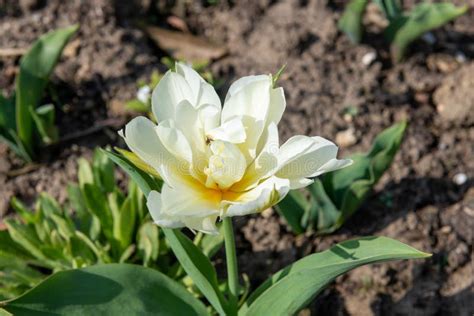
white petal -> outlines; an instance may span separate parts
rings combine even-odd
[[[289,179],[290,183],[290,188],[291,190],[303,188],[307,186],[312,184],[314,181],[315,180],[304,178],[299,178],[297,179]]]
[[[245,158],[237,147],[237,146],[231,143],[217,140],[211,142],[210,148],[213,155],[209,157],[209,166],[205,171],[208,176],[208,182],[205,184],[209,187],[214,187],[215,183],[219,189],[223,190],[227,189],[242,178],[245,172],[247,166]]]
[[[191,104],[196,107],[203,104],[209,104],[221,106],[220,100],[213,86],[208,83],[193,69],[187,65],[183,63],[178,62],[176,65],[176,72],[182,75],[188,83],[193,93],[193,98]]]
[[[144,117],[135,118],[127,124],[122,134],[129,148],[148,164],[158,171],[165,181],[167,181],[168,175],[172,169],[179,165],[178,161],[165,147],[160,140],[155,130],[156,125],[148,119]]]
[[[204,217],[219,214],[220,210],[219,205],[221,198],[221,192],[207,188],[199,182],[192,178],[186,178],[185,181],[179,182],[179,180],[183,180],[184,178],[174,179],[174,187],[164,184],[162,188],[162,212],[167,215],[177,216],[184,217],[182,216]]]
[[[244,142],[246,138],[246,134],[244,126],[240,117],[236,117],[231,119],[224,123],[220,126],[211,130],[206,133],[208,138],[212,140],[220,140],[236,144]]]
[[[171,71],[168,71],[159,82],[152,94],[152,110],[155,117],[158,122],[169,119],[176,119],[176,106],[185,99],[192,103],[195,98],[191,89],[188,83],[182,75]]]
[[[236,116],[249,116],[257,120],[266,120],[269,106],[270,98],[271,79],[270,76],[263,76],[255,76],[247,79],[246,77],[242,78],[237,81],[230,87],[222,112],[222,122],[229,120]]]
[[[339,163],[336,159],[338,149],[335,144],[321,137],[295,136],[282,145],[278,156],[279,164],[279,170],[276,174],[276,176],[289,179],[297,179],[305,177],[313,177],[334,169],[332,167],[338,168],[343,167],[348,165],[349,161],[342,160]],[[327,162],[329,164],[323,169]]]
[[[176,157],[189,163],[192,163],[192,151],[190,146],[186,138],[182,132],[178,129],[174,127],[174,121],[167,120],[159,124],[156,128],[157,133],[162,143],[168,151]]]
[[[277,125],[279,123],[282,117],[286,107],[286,101],[283,88],[281,87],[280,87],[276,89],[272,89],[270,93],[270,106],[267,120],[267,124],[273,122]]]
[[[271,177],[253,189],[242,193],[238,193],[227,191],[223,196],[222,206],[225,210],[222,217],[228,217],[245,215],[260,212],[278,203],[282,199],[284,198],[289,191],[289,179],[282,179],[275,177]]]
[[[156,191],[151,191],[147,198],[147,207],[154,222],[158,225],[168,228],[177,228],[185,226],[183,222],[179,220],[179,218],[169,215],[163,214],[162,209],[162,205],[161,194]]]
[[[219,231],[216,226],[217,215],[212,215],[214,216],[202,217],[187,217],[183,218],[183,219],[185,226],[193,230],[195,230],[203,232],[203,233],[215,235],[219,234]]]
[[[263,148],[254,161],[248,166],[243,179],[239,182],[232,186],[231,190],[238,192],[246,191],[253,188],[262,180],[264,180],[274,173],[278,166],[278,161],[277,156],[279,149],[279,139],[278,130],[275,123],[270,123],[264,136],[262,136],[264,144]]]

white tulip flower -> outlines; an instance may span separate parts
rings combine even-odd
[[[155,223],[168,228],[186,227],[206,233],[216,233],[216,219],[257,213],[278,203],[290,190],[305,187],[313,182],[311,178],[349,165],[352,161],[336,159],[338,148],[335,144],[321,137],[295,136],[280,146],[277,126],[286,107],[285,95],[282,88],[273,88],[272,75],[246,76],[234,82],[229,89],[223,106],[214,88],[189,67],[181,63],[176,63],[176,71],[168,71],[154,90],[152,96],[152,110],[158,125],[144,117],[138,117],[129,122],[121,134],[132,151],[159,173],[164,182],[161,192],[152,191],[147,198],[147,205]]]

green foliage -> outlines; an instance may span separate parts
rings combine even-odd
[[[126,102],[125,106],[130,110],[142,113],[145,113],[152,117],[151,112],[151,94],[153,90],[159,82],[164,75],[165,74],[158,71],[153,71],[148,81],[139,81],[137,84],[138,87],[137,98]],[[191,67],[200,74],[204,79],[215,87],[221,86],[222,82],[217,80],[213,77],[212,73],[207,70],[208,64],[209,66],[209,61],[204,61],[200,62],[194,62]],[[176,61],[174,59],[167,57],[162,57],[161,62],[170,70],[174,70]]]
[[[332,281],[338,276],[362,265],[390,260],[418,258],[423,258],[431,256],[394,240],[382,237],[366,237],[341,243],[326,251],[308,256],[276,273],[259,287],[247,298],[248,290],[241,291],[240,308],[237,315],[291,315],[303,308],[315,297]],[[236,315],[225,295],[229,287],[219,285],[216,272],[205,253],[196,245],[214,244],[208,241],[204,242],[197,239],[194,243],[178,230],[168,229],[162,229],[170,246],[182,267],[214,309],[208,314]],[[151,181],[149,176],[123,156],[110,152],[106,152],[110,157],[114,157],[114,161],[124,169],[137,184],[144,194],[148,195],[151,190],[160,190],[159,186]],[[376,155],[385,151],[393,133],[390,129],[378,137],[375,145],[369,154]],[[87,300],[75,299],[68,312],[74,314]],[[121,301],[123,305],[133,304],[139,294],[131,293],[126,297],[131,303],[125,300]],[[134,287],[133,281],[129,284],[123,284],[123,288]],[[147,291],[153,291],[153,283],[147,287]],[[379,167],[383,164],[379,161],[373,164]],[[56,297],[57,293],[50,292],[51,297]],[[34,296],[29,300],[35,300]],[[406,125],[402,124],[403,130]]]
[[[340,30],[346,33],[346,34],[353,43],[358,43],[361,41],[363,33],[362,17],[367,5],[369,0],[352,0],[347,6],[343,14],[338,23],[338,26]]]
[[[54,108],[51,104],[40,106],[44,91],[48,83],[48,78],[58,61],[63,49],[68,41],[77,31],[78,25],[56,30],[44,35],[39,38],[21,60],[19,73],[16,79],[15,93],[10,98],[0,97],[0,140],[5,142],[12,150],[26,161],[30,162],[35,158],[38,147],[49,144],[57,140],[58,135],[56,126],[54,124]],[[39,146],[36,143],[39,139]]]
[[[391,51],[393,59],[397,62],[403,59],[410,44],[427,32],[442,26],[447,23],[466,13],[468,9],[467,5],[459,7],[447,2],[443,3],[431,3],[425,2],[414,6],[412,10],[408,12],[403,12],[402,7],[399,0],[372,0],[377,4],[388,20],[389,24],[385,31],[385,35],[391,46]],[[350,39],[355,43],[359,43],[362,39],[363,33],[362,19],[368,0],[351,0],[347,6],[338,24],[340,30],[347,34]]]
[[[367,197],[384,172],[389,168],[400,146],[406,127],[406,122],[401,122],[385,130],[377,136],[371,150],[364,154],[356,154],[350,157],[354,162],[351,166],[325,175],[315,181],[306,191],[306,195],[299,191],[291,191],[285,199],[277,205],[277,211],[284,216],[294,232],[299,234],[307,230],[313,230],[320,234],[329,233],[339,228],[350,216],[354,214]]]
[[[328,250],[308,256],[277,272],[252,293],[246,303],[239,311],[239,315],[294,315],[308,304],[331,282],[338,276],[362,265],[390,260],[425,258],[431,256],[399,242],[385,237],[365,237],[343,242],[334,246]]]
[[[124,163],[120,156],[101,150],[96,150],[92,164],[82,158],[78,160],[78,184],[69,184],[68,189],[68,204],[64,209],[52,198],[46,194],[40,194],[33,213],[15,197],[12,201],[12,206],[18,217],[5,220],[7,231],[0,231],[0,299],[17,296],[33,286],[52,272],[89,266],[99,263],[127,262],[155,268],[180,280],[184,277],[183,272],[176,273],[179,266],[175,260],[169,256],[169,247],[163,237],[163,233],[150,220],[144,196],[135,183],[130,181],[126,195],[116,184],[113,161]],[[223,242],[220,236],[201,238],[201,243],[208,248],[205,253],[211,257]],[[155,189],[160,189],[160,182],[141,172],[141,177],[147,177],[150,186]]]
[[[55,274],[24,295],[6,303],[3,307],[5,311],[15,315],[142,315],[146,314],[161,315],[208,315],[205,306],[177,282],[165,275],[155,270],[130,264],[106,264],[74,270],[64,271]],[[0,302],[0,315],[2,313]]]

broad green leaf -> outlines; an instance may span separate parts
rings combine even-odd
[[[277,212],[284,217],[291,228],[296,234],[300,234],[304,232],[304,228],[302,226],[302,220],[305,214],[312,207],[301,191],[297,190],[292,190],[288,194],[276,207]]]
[[[358,43],[362,40],[363,31],[362,18],[369,0],[351,0],[347,5],[343,14],[338,23],[338,28],[346,34],[353,43]]]
[[[175,255],[183,268],[192,279],[197,287],[207,299],[220,315],[226,315],[227,303],[219,288],[216,272],[210,261],[193,242],[177,229],[173,230],[174,229],[162,228],[163,231]]]
[[[398,241],[384,237],[366,237],[343,242],[325,251],[308,256],[292,264],[275,274],[252,293],[246,303],[239,312],[240,315],[294,315],[308,304],[331,282],[338,276],[358,267],[367,264],[391,260],[425,258],[430,256]]]
[[[16,124],[19,137],[29,153],[33,153],[33,135],[34,131],[33,120],[31,114],[37,107],[42,97],[43,91],[47,84],[49,76],[57,62],[67,42],[77,30],[79,26],[76,25],[57,30],[44,35],[39,38],[22,58],[20,64],[20,69],[19,74],[16,79]]]
[[[35,109],[31,108],[30,110],[31,112],[30,114],[43,144],[50,144],[58,140],[58,130],[54,123],[55,123],[55,110],[53,104],[48,104],[39,107]]]
[[[114,162],[122,168],[136,183],[138,185],[145,196],[148,196],[151,190],[161,191],[161,184],[156,181],[125,157],[121,155],[116,154],[110,151],[106,151],[102,151]]]
[[[21,219],[27,224],[32,224],[36,222],[36,218],[33,212],[26,207],[20,200],[15,197],[13,197],[11,201],[11,205],[12,207]]]
[[[457,7],[451,3],[446,2],[444,3],[421,3],[414,7],[411,11],[400,16],[392,20],[390,24],[385,31],[385,35],[391,44],[391,50],[393,58],[397,62],[403,58],[410,44],[422,35],[427,32],[442,26],[447,23],[466,13],[468,9],[467,5]]]
[[[0,304],[6,311],[18,316],[27,315],[139,315],[207,315],[205,306],[185,290],[182,286],[165,275],[155,270],[136,265],[122,264],[110,264],[108,265],[99,265],[81,269],[58,272],[33,289],[17,299]]]

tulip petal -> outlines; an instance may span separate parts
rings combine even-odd
[[[273,89],[271,90],[270,95],[270,107],[267,120],[267,124],[271,123],[272,122],[276,124],[278,124],[280,121],[282,117],[286,107],[286,101],[283,88],[279,87],[280,88]]]
[[[262,137],[264,144],[261,151],[248,167],[242,180],[231,187],[232,191],[241,192],[249,190],[257,186],[260,181],[264,180],[273,174],[278,167],[278,161],[277,156],[279,149],[279,138],[277,126],[272,122],[267,128],[266,133]]]
[[[171,71],[168,71],[159,82],[152,94],[152,111],[157,121],[161,122],[165,120],[176,118],[176,106],[185,99],[191,102],[196,99],[193,94],[193,92],[188,83],[182,75]]]
[[[179,167],[179,162],[174,155],[171,154],[162,143],[156,131],[156,125],[148,119],[144,117],[136,117],[126,125],[124,131],[121,133],[128,147],[139,157],[158,172],[165,181],[169,181],[170,172],[171,173]]]
[[[338,148],[335,144],[321,137],[309,137],[300,135],[290,138],[286,143],[281,146],[278,156],[279,164],[279,169],[275,176],[290,179],[294,181],[301,178],[308,178],[317,176],[327,172],[342,168],[351,164],[351,160],[336,160]]]
[[[220,100],[213,86],[208,83],[191,67],[183,63],[178,62],[176,65],[176,72],[184,77],[191,89],[193,94],[193,98],[190,103],[196,107],[203,104],[211,104],[221,106]]]
[[[176,217],[164,214],[162,211],[162,201],[161,194],[156,191],[151,191],[147,198],[147,207],[153,220],[157,225],[168,228],[178,228],[183,227],[186,225]]]
[[[223,196],[222,206],[225,210],[222,217],[240,216],[260,212],[278,203],[282,199],[284,198],[289,191],[289,180],[275,177],[271,177],[253,189],[248,191],[239,193],[237,192],[227,191]]]
[[[236,117],[227,121],[218,127],[211,130],[206,133],[207,138],[214,140],[220,140],[236,144],[244,142],[246,138],[245,128],[240,117]]]
[[[187,140],[182,131],[174,127],[174,121],[166,120],[161,123],[156,127],[156,131],[162,143],[168,151],[174,155],[178,160],[182,160],[192,164],[192,151],[190,145]]]

